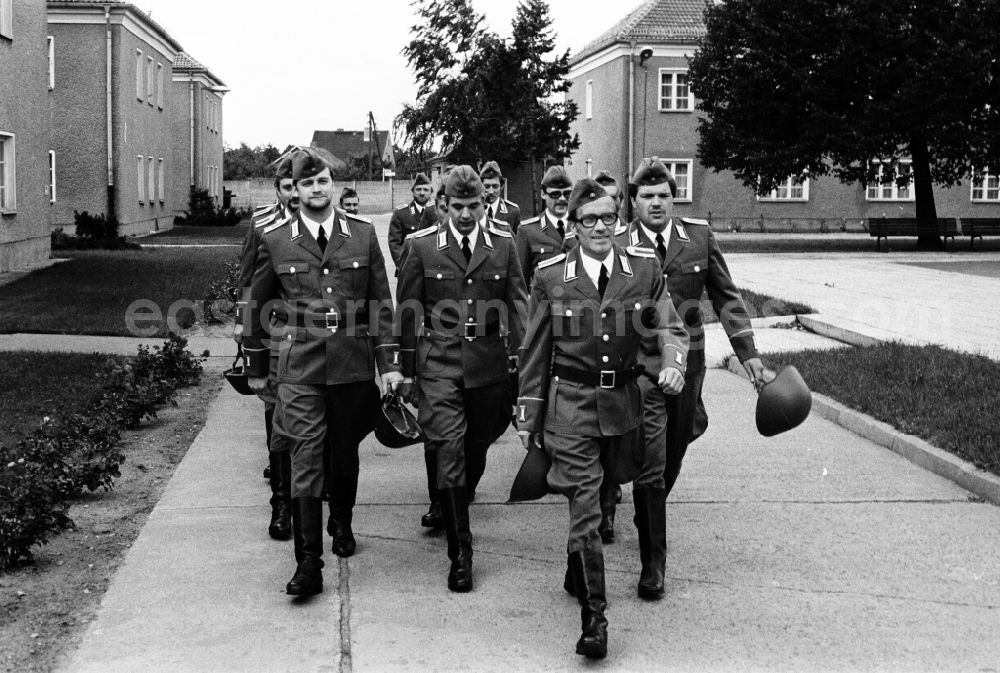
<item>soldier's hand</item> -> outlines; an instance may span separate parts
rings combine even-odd
[[[534,443],[539,446],[541,446],[541,433],[525,431],[518,431],[518,435],[525,450],[528,450],[531,444]]]
[[[383,390],[393,393],[397,391],[399,385],[403,382],[404,378],[402,374],[394,371],[382,375],[382,382]]]
[[[233,338],[236,343],[241,344],[243,339],[243,325],[241,324],[234,325]]]
[[[263,394],[266,388],[268,379],[269,378],[265,377],[248,376],[248,384],[250,389],[257,394]]]
[[[667,367],[660,372],[657,383],[663,392],[668,395],[675,395],[680,393],[684,386],[684,375],[678,370],[672,367]]]
[[[412,378],[403,378],[396,387],[396,393],[405,403],[412,403],[416,392],[414,382]]]
[[[747,359],[743,364],[744,368],[748,374],[752,384],[759,389],[765,382],[765,369],[761,359],[758,357]]]

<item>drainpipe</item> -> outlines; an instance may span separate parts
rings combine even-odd
[[[634,152],[634,133],[635,99],[634,85],[635,77],[635,57],[636,41],[631,39],[629,54],[629,78],[628,111],[627,164],[625,178],[625,184],[628,184],[628,179],[635,167]],[[626,199],[627,216],[631,220],[631,199]]]
[[[193,74],[189,72],[189,111],[190,127],[189,150],[189,181],[190,187],[195,187],[195,134],[197,130],[195,120],[195,90]]]
[[[110,11],[110,5],[104,5],[106,28],[106,122],[107,144],[107,211],[109,220],[116,219],[114,168],[113,158],[114,154],[113,135],[112,62],[112,35]]]

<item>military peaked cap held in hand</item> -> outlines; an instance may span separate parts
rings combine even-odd
[[[612,175],[609,171],[602,170],[593,178],[597,183],[606,186],[614,185],[616,188],[620,186],[616,179]]]
[[[431,183],[428,177],[424,173],[420,172],[415,177],[411,188],[423,185],[430,185]]]
[[[502,178],[502,174],[498,164],[494,161],[487,161],[482,167],[479,174],[481,179],[491,179],[495,178],[499,179]]]
[[[608,196],[606,190],[595,180],[591,178],[584,178],[577,181],[573,187],[569,200],[568,207],[568,214],[571,218],[575,218],[575,211],[579,208],[603,197]]]
[[[276,168],[275,177],[279,179],[279,180],[292,178],[293,172],[293,165],[292,156],[290,153],[280,161]]]
[[[569,177],[564,167],[560,166],[552,166],[546,171],[540,185],[543,189],[551,187],[562,188],[568,188],[572,186],[572,182]]]
[[[445,185],[445,193],[447,197],[464,198],[469,198],[483,195],[483,186],[479,176],[471,166],[465,165],[461,165],[454,168],[448,175]]]
[[[312,177],[320,173],[325,169],[330,169],[332,174],[332,166],[317,148],[308,147],[295,152],[292,158],[292,178],[296,181]]]
[[[673,177],[658,157],[654,157],[644,159],[634,173],[631,180],[631,186],[636,188],[642,186],[653,186],[668,183],[670,187],[672,196],[676,197],[676,183]]]

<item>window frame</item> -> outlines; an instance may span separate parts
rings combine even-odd
[[[809,201],[809,178],[803,178],[800,183],[802,190],[802,197],[791,197],[791,191],[794,186],[792,181],[796,180],[795,176],[788,176],[784,182],[776,189],[764,196],[758,195],[756,199],[760,202],[771,203],[804,203]],[[780,191],[782,187],[788,190],[788,196],[780,196]]]
[[[996,173],[991,173],[989,167],[984,167],[980,178],[972,177],[970,181],[970,201],[974,203],[996,203],[1000,202],[1000,174]],[[996,180],[996,186],[991,189],[988,184],[989,179]],[[997,196],[991,199],[988,195],[990,191],[997,191]],[[977,190],[981,192],[982,196],[976,197]]]
[[[145,186],[146,182],[143,175],[145,168],[145,157],[142,155],[137,155],[137,171],[138,175],[137,179],[138,195],[138,199],[139,205],[145,205]]]
[[[694,111],[694,97],[691,91],[690,84],[687,80],[689,68],[673,67],[662,67],[658,69],[657,89],[658,111],[670,113],[689,113]],[[684,108],[676,107],[678,99],[677,91],[678,87],[676,75],[684,75],[687,92],[686,100],[688,105]],[[671,77],[670,93],[669,100],[674,107],[664,107],[664,102],[665,98],[663,92],[665,74]]]
[[[156,67],[157,80],[156,103],[157,106],[161,111],[164,107],[164,68],[162,63],[157,62]]]
[[[155,159],[151,156],[147,156],[147,196],[149,204],[154,204],[156,195],[155,166]]]
[[[693,177],[694,159],[680,158],[664,158],[660,160],[674,178],[677,188],[678,194],[674,199],[674,203],[689,203],[693,201]],[[682,187],[677,178],[676,165],[685,164],[687,168],[686,181],[684,188],[687,192],[686,196],[681,196]]]
[[[910,181],[906,187],[900,188],[894,179],[891,183],[885,184],[881,180],[884,165],[881,161],[875,160],[870,161],[879,165],[878,171],[875,182],[867,185],[865,192],[866,202],[915,202],[915,191],[913,187],[912,168],[912,160],[908,159],[902,159],[898,162],[897,171],[899,166],[905,165],[909,167]],[[886,197],[882,195],[882,190],[887,187],[891,187],[891,196]],[[907,197],[899,197],[899,189],[906,189],[909,193]],[[871,190],[876,189],[876,195],[872,197]]]
[[[588,79],[585,84],[585,119],[589,120],[593,118],[593,79]]]
[[[16,168],[16,136],[12,133],[0,131],[0,139],[5,140],[0,147],[0,172],[2,179],[3,190],[0,194],[0,214],[15,214],[17,209]]]
[[[145,101],[151,106],[155,105],[154,96],[155,90],[154,81],[154,59],[152,55],[147,56],[146,67],[146,94]]]
[[[49,160],[49,203],[56,203],[56,158],[54,150],[48,150]]]
[[[136,94],[137,98],[141,103],[144,99],[143,94],[142,77],[144,69],[143,53],[141,49],[136,49]]]
[[[164,160],[162,157],[157,159],[157,165],[158,185],[157,194],[158,200],[162,205],[165,201],[165,173]]]
[[[54,40],[54,36],[47,36],[48,77],[48,88],[50,91],[54,89],[55,85]]]
[[[0,37],[8,39],[12,41],[14,37],[13,28],[13,11],[12,0],[0,0]]]

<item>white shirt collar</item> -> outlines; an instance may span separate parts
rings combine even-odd
[[[334,217],[336,212],[332,209],[328,218],[321,222],[316,221],[309,218],[304,211],[300,211],[303,223],[317,241],[319,237],[319,228],[322,227],[326,233],[327,241],[332,235]]]
[[[460,248],[461,246],[463,235],[457,229],[449,217],[448,224],[452,234],[459,245]],[[474,251],[476,246],[479,228],[478,226],[468,234],[470,250]]]
[[[418,213],[422,213],[424,209],[425,206],[423,206],[418,203],[414,200],[413,202],[413,206],[416,210]]]
[[[657,232],[650,229],[640,222],[639,225],[655,249]],[[670,220],[661,234],[664,242],[664,246],[668,246],[669,242],[670,229],[672,225],[672,220]]]
[[[609,280],[613,271],[614,257],[612,248],[608,253],[604,260],[598,260],[580,251],[580,257],[585,272],[597,288],[601,266],[604,265],[607,269]]]
[[[545,211],[545,215],[553,226],[556,226],[556,223],[561,220],[563,223],[564,232],[568,229],[567,225],[568,221],[566,216],[558,217],[553,213],[547,209]]]

